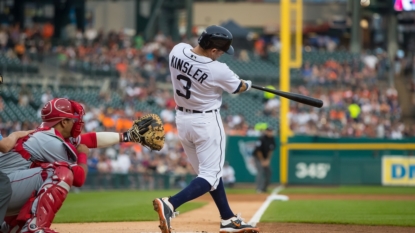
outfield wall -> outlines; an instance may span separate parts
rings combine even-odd
[[[288,184],[305,185],[359,185],[363,184],[368,185],[415,185],[415,149],[405,149],[406,145],[415,145],[415,138],[400,140],[374,139],[338,138],[327,138],[304,136],[297,136],[289,139],[290,143],[320,144],[331,145],[336,145],[340,149],[298,150],[291,150],[289,154],[288,173]],[[256,171],[253,160],[252,154],[257,138],[253,137],[248,137],[228,136],[226,159],[234,167],[236,175],[237,182],[254,182]],[[280,180],[279,150],[275,150],[273,156],[271,163],[272,169],[272,182],[278,183]],[[373,145],[381,147],[391,143],[395,144],[393,149],[345,149],[341,146],[346,144]]]

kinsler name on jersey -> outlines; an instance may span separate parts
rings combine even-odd
[[[182,72],[187,74],[190,78],[191,77],[196,80],[202,84],[204,80],[208,78],[208,76],[205,72],[201,75],[202,70],[198,69],[192,74],[191,74],[193,66],[194,65],[191,65],[187,62],[185,62],[182,60],[174,56],[173,56],[171,60],[171,66],[176,69]]]

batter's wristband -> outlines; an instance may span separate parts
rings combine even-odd
[[[120,133],[120,142],[130,142],[130,140],[129,133],[127,132],[123,132],[125,133]]]
[[[80,164],[87,164],[87,155],[84,153],[79,153],[78,155],[78,159],[77,163]]]

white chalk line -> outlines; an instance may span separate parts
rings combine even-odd
[[[283,187],[285,186],[281,185],[277,187],[272,191],[272,192],[267,198],[266,200],[257,211],[254,215],[249,222],[250,224],[255,225],[259,222],[262,216],[267,209],[271,202],[275,200],[288,201],[288,196],[282,195],[278,195],[278,191],[279,192],[285,188]]]

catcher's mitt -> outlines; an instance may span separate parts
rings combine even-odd
[[[153,150],[157,150],[158,151],[162,149],[164,145],[165,135],[163,124],[159,116],[155,114],[148,114],[134,121],[132,128],[128,130],[130,141],[135,142],[141,143],[142,145],[147,147]]]

